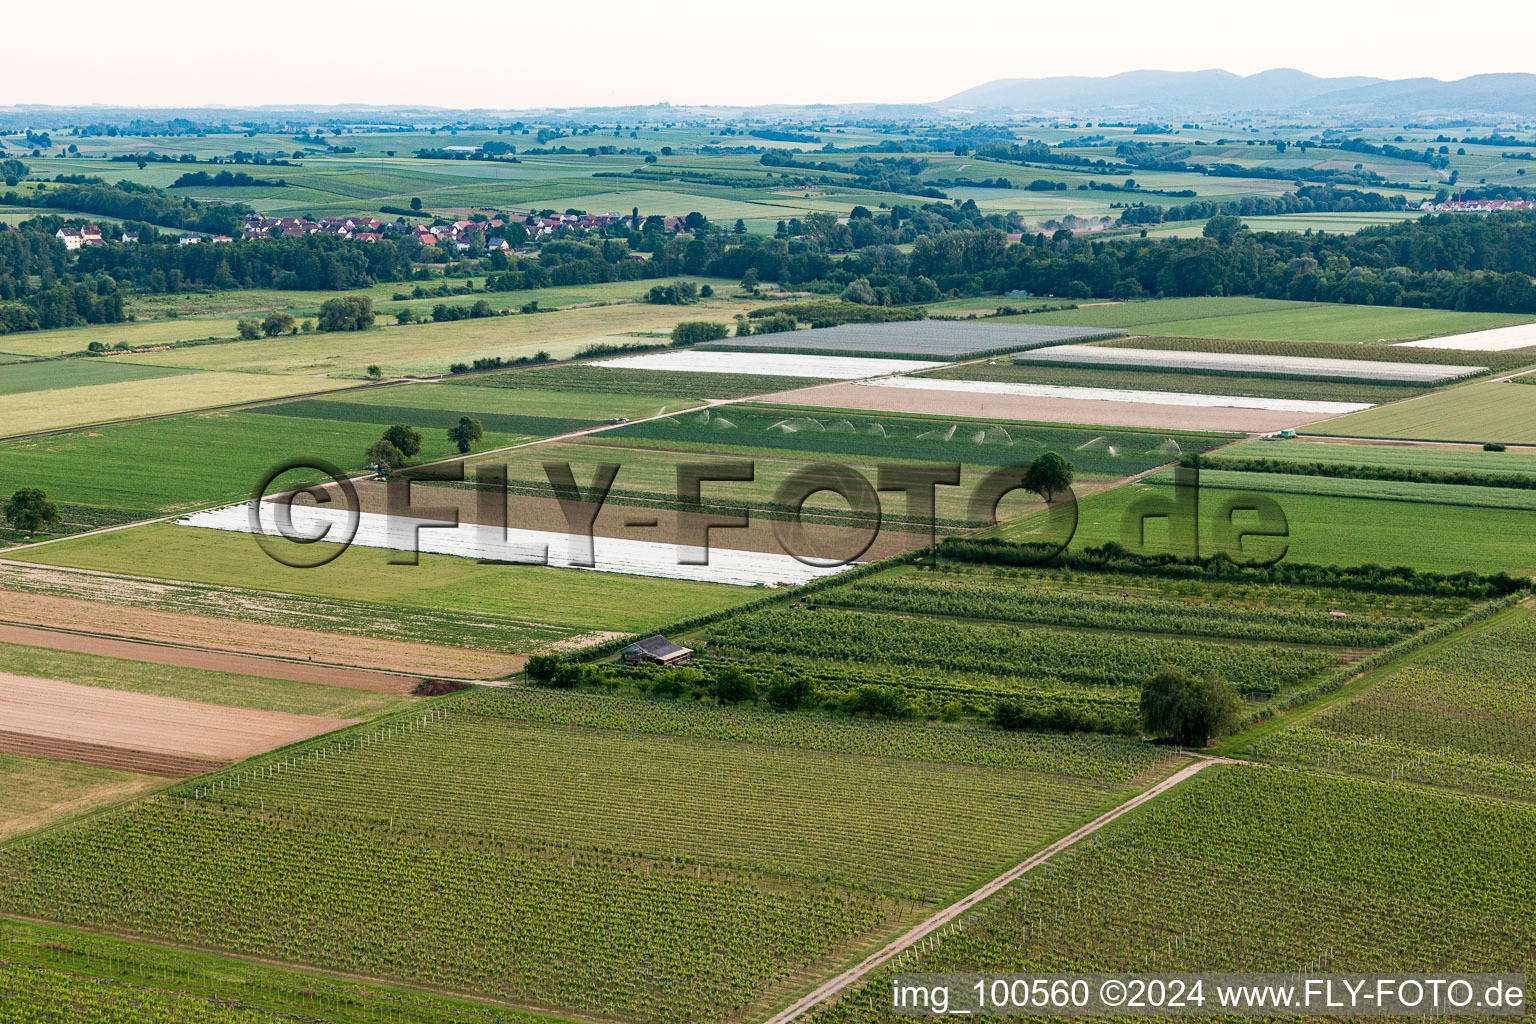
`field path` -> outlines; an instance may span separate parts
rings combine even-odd
[[[913,944],[954,920],[968,910],[1007,887],[1027,872],[1041,865],[1123,815],[1212,765],[1220,763],[1240,763],[1230,759],[1198,755],[1198,760],[1039,851],[1021,863],[964,898],[930,917],[864,960],[816,988],[766,1020],[763,1024],[789,1024],[816,1006],[836,996]]]

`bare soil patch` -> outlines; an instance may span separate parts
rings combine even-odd
[[[0,590],[0,620],[62,628],[129,638],[141,638],[211,650],[303,659],[332,664],[386,669],[409,674],[489,678],[519,670],[525,658],[507,654],[321,632],[150,609],[102,604],[74,598]],[[404,691],[391,688],[380,692],[408,692],[409,684]]]
[[[1170,406],[1140,403],[984,394],[929,392],[914,389],[880,388],[838,383],[760,397],[753,401],[762,403],[815,406],[893,413],[909,413],[974,418],[1163,429],[1268,432],[1330,418],[1324,415],[1264,410]]]
[[[420,677],[371,672],[312,663],[297,663],[217,651],[166,646],[153,643],[0,623],[0,642],[10,643],[173,666],[218,671],[272,679],[279,679],[396,694],[408,693],[421,681]]]
[[[47,739],[104,746],[157,755],[213,761],[237,760],[349,725],[359,720],[254,710],[102,688],[0,672],[0,718],[8,732]]]

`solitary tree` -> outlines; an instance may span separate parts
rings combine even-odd
[[[413,197],[410,201],[410,206],[411,210],[419,212],[422,208],[423,204],[421,199],[417,197]]]
[[[748,267],[744,273],[740,283],[743,290],[751,293],[755,293],[759,285],[759,275],[755,267]]]
[[[377,364],[370,364],[366,369],[367,375],[371,378],[378,379],[382,377],[382,368]]]
[[[22,488],[14,493],[3,508],[7,520],[13,528],[27,533],[30,539],[39,530],[57,526],[60,519],[59,508],[47,496],[45,492],[37,488]]]
[[[269,338],[284,334],[294,333],[296,329],[296,323],[294,317],[287,313],[274,311],[268,314],[261,323],[261,331]]]
[[[239,337],[244,340],[252,340],[261,337],[261,326],[259,322],[253,319],[242,319],[237,321],[237,332]]]
[[[1209,740],[1231,730],[1236,725],[1241,705],[1240,697],[1228,682],[1214,674],[1196,679],[1180,668],[1168,666],[1161,669],[1142,689],[1140,707],[1143,725],[1149,734],[1193,747],[1204,747]]]
[[[407,424],[397,423],[388,428],[383,434],[383,440],[388,442],[400,451],[405,457],[412,457],[420,452],[422,439],[419,432]]]
[[[1025,487],[1038,493],[1049,503],[1054,500],[1056,495],[1070,486],[1074,478],[1075,470],[1071,463],[1055,452],[1048,451],[1037,458],[1026,471],[1022,481]]]
[[[481,422],[466,416],[461,416],[457,424],[447,430],[449,440],[454,443],[460,453],[468,453],[473,443],[484,437]]]

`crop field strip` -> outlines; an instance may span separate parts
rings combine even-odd
[[[952,701],[962,713],[990,713],[997,701],[1061,692],[1070,704],[1072,691],[1087,687],[1090,696],[1121,691],[1120,707],[1105,710],[1133,720],[1137,682],[1152,677],[1163,665],[1178,664],[1195,674],[1219,673],[1252,701],[1270,698],[1350,659],[1344,652],[1322,648],[1285,647],[1092,630],[1077,632],[1043,627],[1023,628],[1010,624],[926,618],[916,630],[914,621],[898,614],[829,610],[772,610],[747,613],[712,626],[702,665],[721,658],[743,666],[770,657],[782,672],[809,674],[822,690],[833,694],[871,683],[894,686],[935,710]]]
[[[1536,349],[1526,349],[1475,353],[1475,360],[1465,351],[1397,346],[1355,346],[1345,349],[1330,343],[1275,340],[1231,340],[1157,336],[1109,340],[1092,347],[1107,350],[1127,348],[1136,350],[1203,354],[1208,355],[1281,357],[1288,360],[1346,360],[1342,353],[1347,352],[1364,357],[1363,361],[1424,366],[1458,366],[1474,362],[1492,373],[1501,373],[1536,364]],[[1027,354],[1014,358],[1015,363],[1031,362],[1036,357]],[[1150,372],[1156,368],[1149,364],[1134,368]],[[1170,367],[1176,373],[1181,367]]]
[[[631,369],[679,373],[678,387],[685,390],[692,373],[718,373],[735,376],[780,377],[810,377],[822,380],[850,380],[934,368],[944,363],[933,360],[857,355],[767,351],[715,351],[696,348],[690,350],[646,353],[606,360],[591,365],[613,369]]]
[[[1272,355],[1237,352],[1227,353],[1132,347],[1108,347],[1064,345],[1030,352],[1027,356],[1014,355],[1014,362],[1038,363],[1140,369],[1198,370],[1212,373],[1263,374],[1306,379],[1392,381],[1420,384],[1442,383],[1485,372],[1489,367],[1478,365],[1309,357],[1297,355]]]
[[[1494,381],[1485,381],[1432,393],[1394,405],[1342,417],[1308,427],[1309,435],[1480,443],[1536,444],[1536,390],[1519,384]]]
[[[1530,513],[1522,509],[1437,504],[1421,501],[1379,501],[1347,494],[1318,495],[1305,489],[1276,498],[1287,518],[1289,535],[1282,540],[1251,539],[1243,548],[1248,554],[1267,555],[1284,545],[1287,560],[1319,564],[1358,564],[1401,565],[1442,572],[1536,572],[1536,554],[1510,540],[1528,535]],[[1071,543],[1074,551],[1125,541],[1124,524],[1135,503],[1149,496],[1172,499],[1175,490],[1168,484],[1136,482],[1083,497],[1079,503],[1079,527]],[[1202,558],[1216,553],[1208,519],[1228,499],[1242,497],[1248,491],[1220,489],[1206,479],[1199,493]],[[1055,535],[1040,513],[1028,513],[997,528],[1000,535],[1017,541]],[[1146,527],[1146,551],[1174,551],[1165,526],[1151,520]],[[1260,485],[1272,474],[1248,474]],[[1305,488],[1316,482],[1313,478],[1299,478]]]
[[[1217,467],[1201,471],[1202,484],[1222,491],[1306,495],[1347,498],[1373,502],[1396,501],[1423,503],[1443,507],[1458,506],[1536,511],[1536,492],[1529,487],[1501,487],[1454,483],[1383,480],[1320,475],[1221,469]],[[1173,470],[1159,470],[1144,478],[1151,484],[1172,484]]]
[[[1407,664],[1352,699],[1334,704],[1301,722],[1255,744],[1247,754],[1261,759],[1384,780],[1400,780],[1536,802],[1536,643],[1536,618],[1524,607]]]
[[[1374,345],[1383,339],[1390,341],[1416,340],[1525,323],[1531,318],[1511,314],[1454,312],[1446,310],[1372,306],[1354,306],[1249,297],[1204,297],[1093,305],[1071,310],[1035,314],[1017,321],[1090,327],[1118,328],[1133,334],[1180,335],[1195,338]]]
[[[858,386],[946,394],[960,396],[961,401],[982,401],[985,397],[1000,396],[1015,399],[1112,404],[1093,406],[1107,411],[1127,405],[1196,409],[1240,409],[1293,414],[1297,422],[1361,411],[1370,404],[1321,401],[1313,399],[1232,396],[1216,393],[1188,393],[1163,390],[1120,389],[1101,386],[1080,386],[1016,382],[943,379],[903,376],[856,382]]]
[[[1402,963],[1423,971],[1529,971],[1536,966],[1536,932],[1524,908],[1536,895],[1526,864],[1536,853],[1536,809],[1246,765],[1217,765],[1206,770],[1112,823],[963,917],[959,926],[907,953],[861,986],[804,1018],[817,1024],[904,1020],[891,1012],[891,978],[910,972],[1055,973],[1081,970],[1143,974],[1277,970],[1283,965],[1337,972],[1371,972],[1384,963]]]
[[[1095,775],[1102,769],[1127,782],[1155,762],[1134,744],[1073,738],[1000,738],[977,749],[950,741],[939,726],[917,732],[875,723],[849,732],[762,713],[705,712],[647,701],[520,691],[487,691],[423,716],[395,719],[256,761],[122,811],[0,853],[0,903],[7,911],[147,934],[165,933],[206,946],[638,1020],[673,1019],[693,1008],[746,1007],[801,968],[920,911],[913,896],[941,897],[1017,861],[1028,848],[1118,799],[1122,784]],[[1018,816],[998,815],[971,857],[933,856],[927,838],[902,824],[877,845],[867,835],[873,821],[902,822],[915,789],[932,790],[933,812],[967,815],[968,799],[1019,801],[1056,808],[1022,831]],[[1075,754],[1086,779],[1023,772],[1001,764]],[[475,795],[440,790],[420,768],[428,761],[471,785]],[[139,883],[110,897],[96,886],[102,869]],[[912,771],[922,785],[891,787],[891,772]],[[604,791],[572,805],[571,786]],[[712,766],[710,786],[700,787],[699,757]],[[911,856],[889,857],[889,844],[912,844]],[[61,869],[76,882],[69,893],[51,875]],[[734,821],[765,841],[744,844]],[[419,940],[385,942],[380,928]],[[811,783],[830,770],[843,785]],[[417,868],[423,857],[436,867],[428,879]],[[497,810],[526,803],[533,814]],[[508,749],[540,752],[508,759]],[[635,788],[637,770],[652,781]],[[274,922],[274,905],[291,909]]]
[[[365,449],[382,433],[378,424],[269,415],[254,410],[178,416],[69,432],[44,437],[0,442],[0,491],[10,492],[21,486],[39,486],[55,499],[103,510],[104,517],[130,514],[139,519],[209,504],[244,500],[273,463],[275,453],[299,452],[323,458],[347,469],[363,469]],[[422,458],[443,457],[455,452],[444,431],[424,431]],[[487,432],[483,445],[510,444],[524,437]]]
[[[584,363],[554,367],[534,367],[484,374],[473,374],[447,383],[491,388],[547,389],[605,394],[639,394],[675,397],[683,383],[689,396],[700,399],[735,399],[768,392],[795,390],[823,383],[819,378],[752,375],[736,373],[690,373],[684,381],[671,371],[616,368],[602,363]]]
[[[1315,400],[1383,404],[1418,392],[1417,388],[1381,382],[1304,381],[1257,376],[1215,375],[1173,370],[1140,370],[1109,368],[1035,365],[999,361],[995,364],[971,363],[921,372],[917,377],[951,380],[988,381],[1086,387],[1099,387],[1272,398],[1306,398]]]
[[[1068,328],[1031,324],[977,324],[954,321],[907,321],[877,324],[849,324],[805,332],[770,334],[705,343],[701,348],[722,351],[769,353],[802,353],[852,357],[929,358],[953,361],[1083,341],[1103,340],[1119,335],[1118,331],[1089,328]]]
[[[625,426],[603,433],[604,441],[635,440],[708,446],[715,449],[749,446],[785,453],[828,454],[948,463],[961,462],[983,465],[1023,464],[1051,449],[1070,459],[1078,472],[1114,478],[1142,472],[1190,453],[1206,451],[1231,439],[1220,435],[1170,431],[1114,430],[1005,421],[970,421],[810,408],[804,409],[741,404],[724,410],[703,410]]]
[[[125,585],[148,607],[155,607],[162,583],[209,584],[217,605],[206,614],[224,615],[250,594],[271,624],[285,628],[308,616],[320,616],[308,628],[352,636],[361,644],[371,637],[523,654],[597,631],[641,632],[677,619],[755,599],[751,591],[738,587],[595,572],[572,572],[544,566],[487,566],[459,557],[425,554],[408,573],[389,565],[387,551],[358,547],[327,566],[324,572],[296,572],[272,561],[244,535],[158,524],[24,551],[27,564],[91,570],[62,585],[49,578],[35,586],[91,589],[91,571],[114,574],[97,583],[99,601],[118,602],[117,588]],[[200,588],[176,591],[176,602],[196,602]],[[411,633],[407,623],[416,623],[429,632]]]

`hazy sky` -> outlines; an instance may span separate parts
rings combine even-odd
[[[0,106],[21,103],[174,105],[350,102],[502,108],[658,102],[734,104],[936,100],[994,78],[1108,74],[1138,68],[1185,70],[1219,67],[1245,74],[1283,65],[1317,74],[1456,78],[1487,71],[1536,71],[1527,30],[1528,8],[1503,0],[1475,4],[1476,27],[1463,28],[1456,10],[1418,0],[1384,4],[1307,0],[1265,5],[1217,0],[1059,2],[979,0],[964,3],[785,0],[763,5],[731,0],[574,0],[566,3],[470,0],[428,5],[417,0],[264,0],[243,5],[194,0],[72,0],[66,4],[9,3],[3,19],[8,40],[0,57]]]

